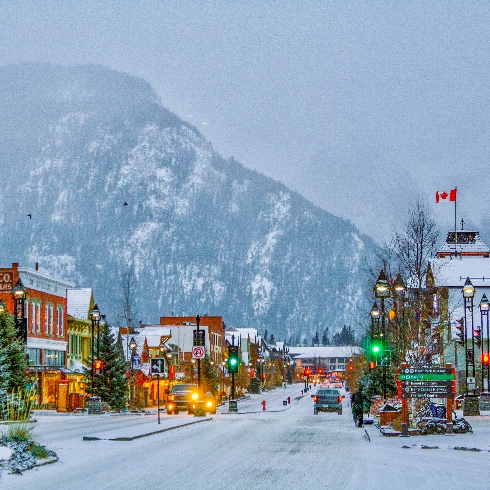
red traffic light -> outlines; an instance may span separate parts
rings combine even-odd
[[[482,356],[482,363],[485,364],[489,364],[490,359],[490,355],[487,353],[483,353]]]
[[[104,368],[104,363],[102,361],[98,360],[97,359],[94,363],[94,366],[95,370],[99,371]]]
[[[370,361],[369,364],[369,369],[371,369],[371,370],[375,368],[375,363],[374,361]]]
[[[323,374],[323,369],[322,368],[318,368],[318,374]]]

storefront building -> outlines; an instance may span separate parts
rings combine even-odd
[[[26,352],[28,356],[29,370],[32,385],[36,387],[38,404],[46,408],[57,408],[60,391],[60,385],[65,386],[67,382],[67,360],[66,355],[68,339],[67,326],[67,289],[75,287],[73,283],[53,277],[38,270],[38,265],[33,269],[22,267],[17,263],[13,263],[11,268],[0,268],[0,297],[4,302],[8,311],[14,314],[14,301],[12,295],[12,291],[15,285],[19,284],[19,280],[27,292],[23,313],[27,330],[27,345]],[[67,390],[61,389],[62,394]]]

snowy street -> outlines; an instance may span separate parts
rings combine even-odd
[[[1,474],[0,488],[33,489],[74,488],[129,489],[165,488],[184,489],[377,489],[386,488],[427,490],[457,488],[464,483],[466,489],[480,489],[487,476],[490,459],[490,417],[473,417],[470,421],[475,433],[451,436],[383,437],[373,425],[361,429],[354,426],[348,400],[344,399],[343,414],[329,413],[313,414],[312,388],[305,396],[301,394],[302,385],[294,385],[238,401],[238,413],[228,413],[228,404],[220,408],[221,413],[203,418],[183,414],[168,416],[163,412],[158,426],[156,412],[151,415],[83,415],[38,413],[34,438],[58,454],[60,461],[17,475]],[[132,437],[158,431],[162,432],[126,441],[108,440],[120,437]],[[172,430],[162,431],[174,425],[203,421]],[[101,440],[82,440],[87,436],[96,436]],[[282,405],[289,395],[291,405]],[[267,410],[262,410],[262,400],[267,402]]]

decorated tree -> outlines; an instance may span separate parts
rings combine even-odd
[[[102,330],[100,338],[100,360],[104,364],[99,373],[94,376],[94,389],[96,394],[101,397],[102,402],[107,403],[112,409],[116,410],[125,409],[127,398],[126,362],[114,336],[111,332],[109,326],[105,326]]]

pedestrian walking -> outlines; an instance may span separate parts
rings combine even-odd
[[[368,398],[364,395],[362,385],[358,385],[358,391],[353,394],[351,400],[352,406],[352,410],[355,426],[362,429],[363,424],[364,402]]]

